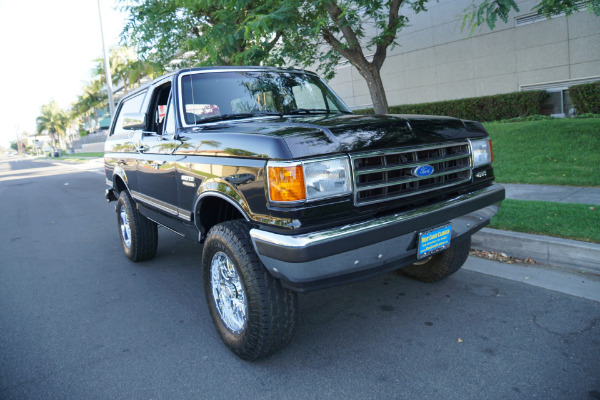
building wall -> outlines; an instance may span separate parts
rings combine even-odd
[[[518,1],[520,12],[511,14],[507,23],[499,22],[493,32],[486,27],[478,28],[470,37],[468,28],[461,32],[463,10],[469,6],[472,0],[441,0],[429,3],[428,11],[416,15],[406,10],[411,26],[404,28],[396,39],[400,45],[389,51],[381,71],[389,105],[411,104],[513,92],[548,83],[558,87],[579,83],[582,78],[600,79],[600,18],[583,10],[568,17],[562,16],[516,26],[515,18],[532,14],[531,8],[537,1]],[[351,108],[371,107],[372,103],[366,83],[355,68],[347,63],[342,63],[337,67],[336,76],[329,83]]]

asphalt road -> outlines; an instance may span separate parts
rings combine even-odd
[[[163,229],[159,230],[159,248],[155,260],[139,264],[128,262],[120,248],[114,206],[103,199],[104,178],[96,165],[57,166],[41,161],[0,162],[0,399],[249,399],[254,398],[351,399],[600,399],[600,302],[464,269],[441,283],[421,284],[393,273],[355,284],[300,295],[300,325],[291,344],[277,354],[255,363],[242,362],[224,347],[212,325],[204,299],[199,264],[202,248]]]

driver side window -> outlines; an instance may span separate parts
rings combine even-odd
[[[158,87],[154,90],[153,97],[151,101],[149,120],[149,127],[148,131],[159,135],[163,133],[165,122],[165,117],[167,113],[167,107],[170,96],[171,88],[171,83],[169,82]]]
[[[175,121],[175,116],[174,103],[172,97],[169,100],[165,123],[164,126],[164,134],[167,135],[171,135],[175,134],[175,128],[176,130]]]

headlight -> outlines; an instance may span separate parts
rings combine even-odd
[[[493,153],[491,140],[488,138],[486,139],[478,140],[474,140],[470,141],[471,145],[473,161],[473,168],[475,168],[487,164],[491,164],[493,161]]]
[[[349,194],[352,190],[349,162],[347,157],[333,159],[297,162],[269,162],[267,166],[269,183],[268,182],[270,200],[274,202],[290,202],[309,201]]]

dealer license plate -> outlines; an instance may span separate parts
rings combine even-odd
[[[418,235],[418,251],[417,258],[421,259],[446,249],[450,246],[451,230],[451,225],[449,224],[443,226],[431,229],[427,231],[421,232]]]

